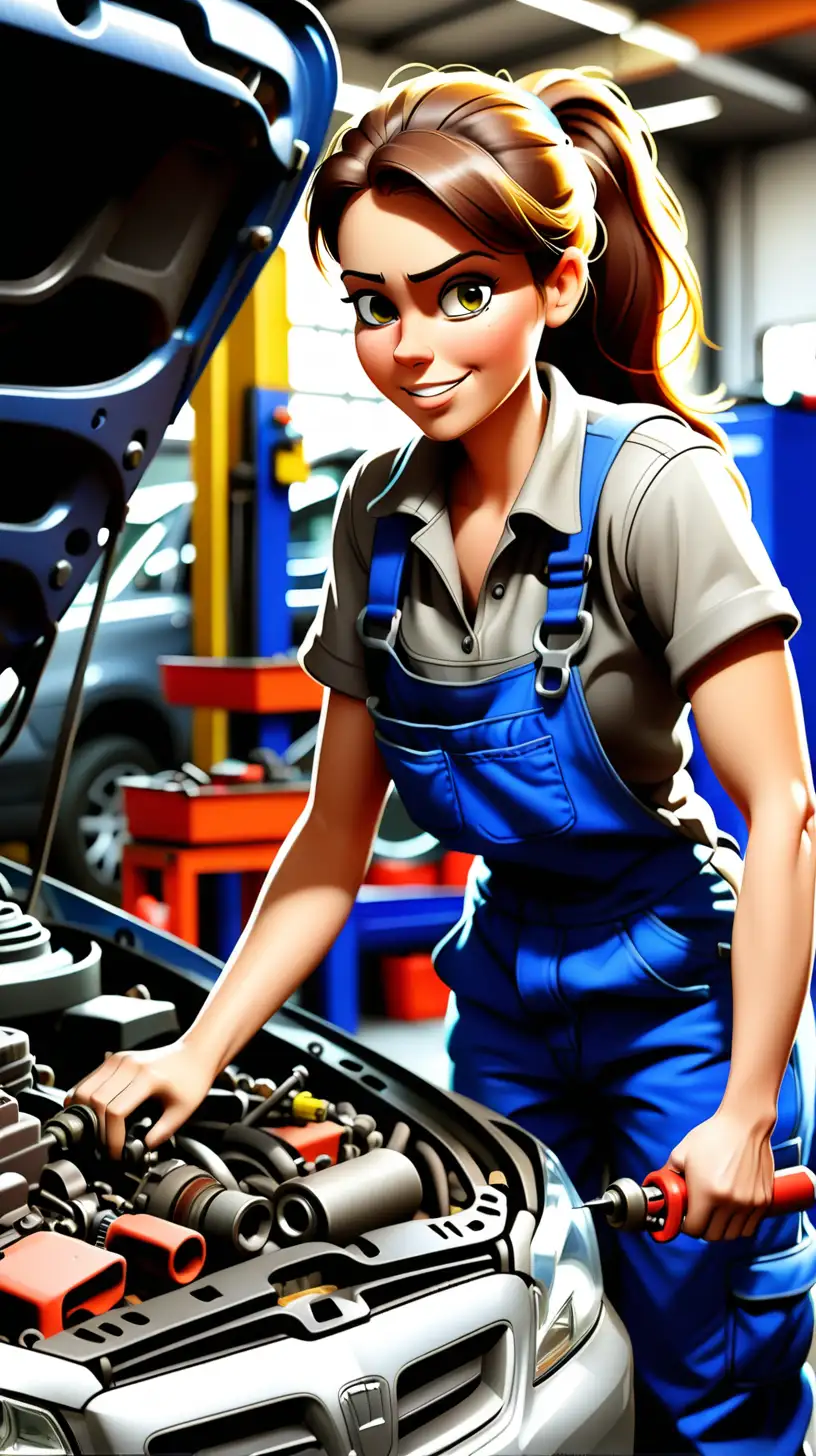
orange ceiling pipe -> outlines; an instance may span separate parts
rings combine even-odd
[[[701,3],[683,5],[648,17],[649,21],[661,24],[690,37],[703,52],[725,53],[757,45],[816,26],[816,0],[701,0]]]

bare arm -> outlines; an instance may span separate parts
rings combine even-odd
[[[356,699],[327,691],[324,698],[311,791],[306,808],[284,843],[270,871],[247,928],[191,1028],[169,1047],[112,1055],[72,1090],[66,1100],[88,1103],[97,1114],[101,1135],[115,1158],[122,1152],[126,1118],[145,1101],[158,1098],[164,1110],[146,1139],[153,1148],[180,1127],[200,1103],[219,1072],[321,961],[345,923],[365,873],[389,784],[366,706]]]
[[[753,1231],[758,1218],[754,1211],[770,1192],[770,1138],[776,1121],[778,1096],[808,989],[813,952],[816,837],[814,793],[795,673],[789,652],[775,627],[757,629],[706,661],[687,684],[701,741],[717,776],[745,818],[749,835],[742,886],[734,921],[732,948],[733,1016],[731,1063],[726,1090],[717,1114],[720,1149],[726,1154],[730,1129],[737,1129],[730,1164],[712,1175],[712,1187],[697,1202],[686,1221],[687,1230],[715,1237]]]
[[[771,1128],[775,1122],[777,1098],[807,992],[813,952],[814,890],[816,879],[813,785],[805,740],[798,687],[790,654],[774,628],[751,633],[713,660],[688,686],[702,744],[720,781],[743,815],[749,831],[743,881],[733,928],[732,963],[734,1014],[731,1069],[724,1103],[750,1109]]]
[[[309,803],[276,857],[244,933],[193,1025],[182,1039],[219,1072],[319,964],[344,925],[365,875],[390,780],[375,743],[372,721],[363,702],[325,690]]]

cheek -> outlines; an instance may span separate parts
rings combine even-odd
[[[362,368],[372,383],[382,393],[386,393],[395,367],[393,355],[395,342],[393,326],[379,329],[367,328],[358,328],[355,337],[356,352]]]
[[[516,373],[529,362],[537,346],[540,328],[531,309],[513,304],[512,295],[510,301],[496,300],[472,326],[463,326],[462,332],[471,334],[464,352],[469,355],[472,365],[483,370],[496,370],[504,374]]]

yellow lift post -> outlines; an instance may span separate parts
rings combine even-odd
[[[285,253],[279,248],[270,260],[213,357],[191,397],[195,413],[195,440],[193,450],[193,476],[197,489],[192,528],[195,562],[193,573],[193,653],[198,657],[224,657],[228,653],[229,519],[229,473],[242,459],[244,398],[252,387],[288,389],[288,369]],[[228,721],[226,711],[202,709],[194,711],[193,758],[204,770],[227,755],[228,747]]]

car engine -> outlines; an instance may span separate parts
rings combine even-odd
[[[481,1165],[477,1155],[394,1101],[383,1081],[351,1077],[362,1066],[307,1037],[294,1059],[290,1039],[267,1034],[261,1050],[268,1063],[252,1072],[227,1067],[187,1124],[156,1150],[144,1144],[152,1114],[144,1107],[129,1121],[122,1159],[109,1157],[92,1107],[64,1103],[67,1090],[112,1052],[165,1043],[180,1029],[176,1003],[153,998],[141,982],[116,991],[103,989],[101,947],[89,936],[65,926],[55,947],[50,930],[11,901],[0,902],[0,1171],[0,1340],[84,1363],[106,1384],[229,1350],[299,1330],[301,1339],[428,1291],[514,1266],[511,1222],[521,1217],[528,1244],[535,1198],[498,1167]],[[117,975],[127,974],[127,953],[112,945],[104,954],[125,959]],[[248,1050],[258,1062],[258,1037]]]

